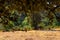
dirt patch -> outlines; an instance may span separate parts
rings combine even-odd
[[[17,31],[13,32],[0,32],[0,40],[60,40],[60,31],[27,31],[29,32],[21,31]]]

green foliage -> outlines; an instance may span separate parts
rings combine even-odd
[[[22,21],[21,28],[22,26],[21,30],[32,30],[32,28],[27,19],[29,18],[27,17],[26,16],[23,22]]]
[[[7,0],[3,1],[5,0],[0,0],[0,30],[6,31],[10,31],[17,30],[15,31],[20,30],[27,30],[25,31],[30,30],[31,30],[35,28],[35,29],[39,29],[50,30],[53,28],[55,28],[55,26],[60,26],[60,7],[59,9],[60,5],[60,0],[58,0],[48,1],[50,4],[48,4],[47,5],[47,0],[27,0],[29,1],[25,0],[21,1],[23,0],[18,1],[20,0],[8,0],[10,1]],[[54,7],[55,4],[56,7]]]

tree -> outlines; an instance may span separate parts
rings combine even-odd
[[[41,23],[41,19],[42,19],[42,17],[41,14],[44,14],[45,15],[46,13],[45,14],[43,13],[45,11],[47,12],[48,15],[47,16],[49,18],[49,25],[52,24],[53,21],[55,21],[53,20],[54,19],[56,18],[58,20],[55,12],[56,12],[56,9],[58,9],[60,7],[60,0],[6,0],[4,1],[4,0],[0,0],[0,18],[2,18],[2,17],[5,18],[7,22],[4,22],[3,24],[8,25],[9,21],[14,21],[14,20],[16,21],[15,19],[18,19],[17,16],[15,16],[10,18],[10,17],[13,13],[15,14],[14,12],[16,10],[18,11],[18,15],[23,14],[21,12],[24,11],[28,18],[29,17],[29,19],[28,19],[31,24],[34,27],[34,29],[39,29],[39,26],[38,25],[39,23]],[[40,13],[41,11],[42,13]],[[41,29],[41,26],[40,26]],[[13,19],[11,20],[11,19]],[[43,11],[43,12],[42,11]],[[8,15],[9,15],[9,16]],[[25,18],[25,17],[24,17]],[[18,21],[17,22],[18,22]],[[2,22],[1,22],[2,23]]]

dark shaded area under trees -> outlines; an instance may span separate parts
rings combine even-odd
[[[34,29],[36,30],[40,30],[38,29],[43,30],[51,30],[51,29],[56,27],[59,26],[60,26],[60,0],[0,0],[0,30],[6,31],[10,31],[21,30],[27,30],[25,31]]]

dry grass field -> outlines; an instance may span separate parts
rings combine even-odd
[[[60,31],[39,31],[33,30],[35,31],[30,31],[24,32],[26,31],[21,31],[9,32],[0,32],[0,40],[60,40]]]

